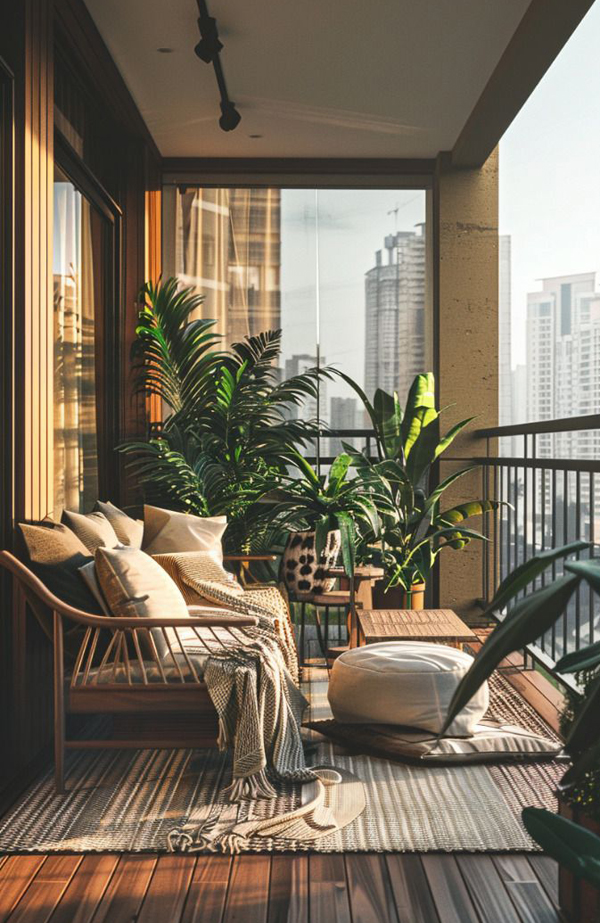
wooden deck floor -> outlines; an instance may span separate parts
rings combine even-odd
[[[5,857],[0,868],[0,921],[14,923],[227,923],[407,923],[555,923],[561,919],[557,909],[556,867],[550,859],[533,855],[318,855],[245,855],[238,857],[213,856],[89,855],[15,856]]]
[[[341,854],[209,856],[137,855],[35,855],[0,857],[0,923],[196,923],[441,923],[557,923],[562,919],[558,910],[556,863],[537,854]],[[313,717],[324,716],[327,706],[325,671],[314,667],[307,672]]]

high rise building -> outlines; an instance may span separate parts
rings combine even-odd
[[[358,407],[357,406],[357,399],[349,397],[340,397],[332,396],[330,400],[330,418],[329,425],[332,430],[344,430],[360,428]],[[345,442],[355,445],[355,440],[351,437],[346,436],[342,437],[331,437],[329,440],[329,454],[335,456],[344,450],[342,443]]]
[[[595,291],[595,272],[542,279],[542,291],[528,294],[527,317],[527,414],[529,420],[534,421],[576,416],[592,412],[595,396],[593,374],[594,349],[600,294]],[[538,455],[561,455],[565,457],[583,457],[580,452],[589,450],[589,434],[577,432],[538,436]],[[595,361],[600,360],[600,353],[595,353]]]
[[[300,418],[310,422],[319,419],[323,424],[327,423],[328,414],[326,381],[322,378],[319,382],[319,399],[307,397],[302,407],[290,406],[289,414],[292,419]],[[320,357],[319,364],[316,356],[308,354],[295,354],[285,360],[284,373],[284,380],[294,377],[320,365],[325,367],[326,363],[325,357]]]
[[[192,286],[205,297],[200,316],[216,319],[216,330],[223,335],[227,346],[250,335],[281,327],[280,292],[281,233],[281,194],[279,189],[259,188],[218,189],[192,187],[178,196],[176,261],[177,273],[183,284]]]
[[[376,265],[365,274],[365,391],[371,398],[378,387],[390,393],[398,390],[402,401],[415,375],[424,370],[425,352],[424,323],[425,289],[425,239],[423,225],[418,232],[398,232],[384,239],[385,262],[381,250],[376,252]]]

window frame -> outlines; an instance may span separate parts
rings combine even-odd
[[[119,470],[116,448],[120,440],[120,407],[122,356],[124,337],[122,312],[120,308],[122,301],[122,210],[58,129],[56,127],[54,139],[54,162],[105,221],[104,254],[102,287],[107,296],[102,307],[101,327],[95,329],[95,345],[100,336],[101,362],[96,364],[96,406],[98,457],[98,489],[101,496],[111,496],[111,490],[117,482]],[[99,367],[101,381],[97,380]]]

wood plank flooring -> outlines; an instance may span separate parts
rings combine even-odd
[[[523,855],[347,854],[207,856],[89,855],[11,856],[0,866],[0,923],[156,923],[389,923],[558,923],[556,866],[549,858]]]
[[[557,865],[550,859],[539,854],[455,854],[320,854],[213,856],[133,855],[50,855],[0,856],[0,923],[187,923],[559,923]],[[326,672],[313,668],[308,675],[313,718],[327,715]]]

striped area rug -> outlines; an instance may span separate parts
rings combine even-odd
[[[76,751],[68,754],[67,796],[55,796],[51,770],[31,788],[0,822],[0,852],[160,852],[166,850],[169,831],[184,825],[215,821],[215,830],[225,830],[237,822],[258,817],[270,818],[300,806],[300,786],[280,785],[280,795],[273,801],[255,801],[232,805],[224,801],[220,793],[229,780],[229,757],[214,750],[142,751]],[[536,849],[520,822],[520,809],[527,804],[556,810],[554,790],[565,766],[554,761],[526,764],[455,766],[412,766],[344,752],[329,741],[319,741],[313,763],[344,768],[364,782],[366,810],[349,825],[312,842],[265,840],[246,846],[247,851],[306,850],[324,852],[532,851]],[[553,734],[524,702],[519,699],[520,723],[538,732]]]

